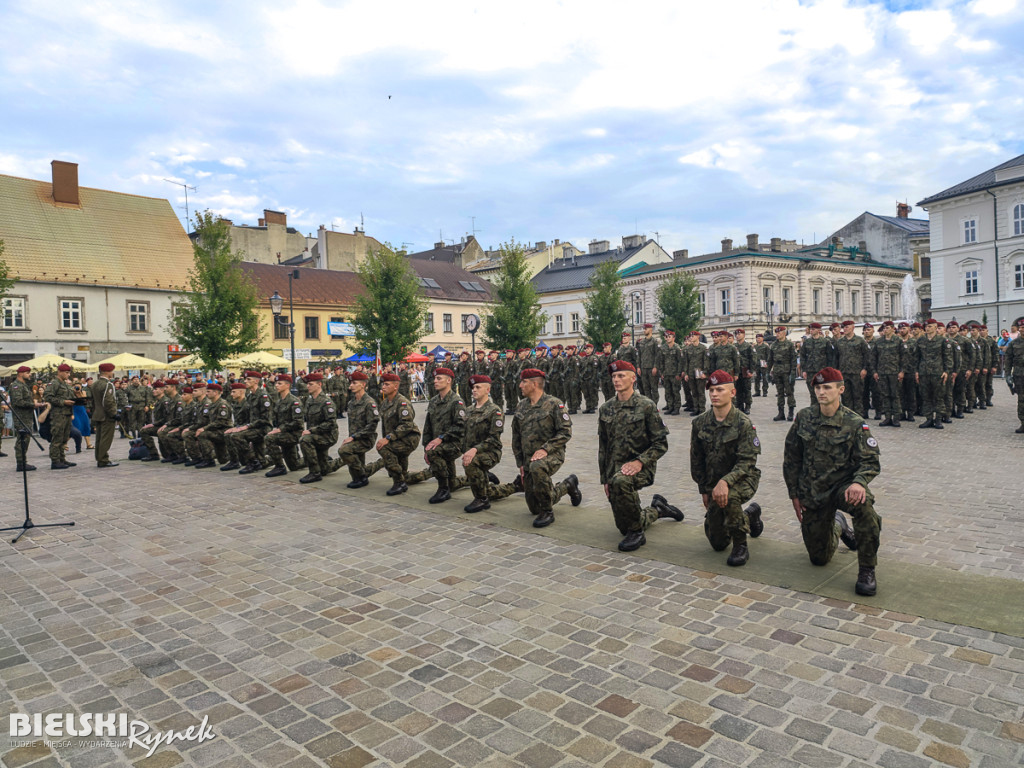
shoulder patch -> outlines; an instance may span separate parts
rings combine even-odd
[[[878,444],[876,439],[874,437],[869,437],[866,442],[868,446],[873,447],[871,448],[877,447]]]
[[[295,413],[301,413],[301,408],[295,408]]]
[[[862,425],[862,429],[867,432],[870,428],[868,424],[867,423],[863,423]]]
[[[460,410],[459,412],[459,416],[462,418],[466,418],[466,414],[465,410]]]
[[[752,442],[755,447],[760,447],[760,445],[759,438],[755,435]]]
[[[568,413],[563,413],[562,416],[563,420],[568,421],[569,421],[569,417]]]
[[[403,409],[401,413],[402,416],[407,416],[409,415],[409,411],[407,409]]]

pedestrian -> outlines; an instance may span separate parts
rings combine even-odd
[[[905,346],[902,340],[896,336],[894,323],[890,319],[882,323],[882,337],[875,340],[872,349],[873,380],[877,383],[876,410],[886,417],[880,422],[879,427],[889,426],[899,428],[902,407],[901,402]]]
[[[813,565],[824,566],[832,559],[840,539],[858,554],[859,572],[854,591],[859,595],[873,596],[877,588],[875,572],[881,522],[873,507],[873,496],[867,486],[880,470],[878,445],[862,415],[841,404],[844,382],[842,373],[834,368],[825,368],[815,376],[815,393],[817,404],[801,410],[786,437],[783,468],[784,478],[801,530],[805,546]],[[843,515],[844,511],[853,518],[853,531]]]
[[[685,366],[685,350],[676,344],[676,333],[671,330],[664,330],[665,343],[658,350],[656,369],[664,385],[665,391],[666,407],[662,410],[668,415],[679,415],[681,406],[680,390],[682,383]]]

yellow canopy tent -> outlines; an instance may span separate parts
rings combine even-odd
[[[224,364],[226,368],[239,369],[248,366],[258,366],[264,368],[290,368],[291,361],[283,357],[264,351],[259,351],[228,361]]]
[[[193,369],[197,368],[204,369],[205,365],[200,357],[196,354],[192,354],[173,361],[166,366],[170,369]]]
[[[133,370],[151,371],[166,370],[168,365],[159,361],[128,353],[122,353],[109,358],[98,361],[88,366],[88,370],[96,371],[101,363],[109,363],[114,365],[116,371]]]
[[[41,370],[51,366],[55,368],[62,364],[67,364],[71,366],[74,371],[85,371],[90,369],[86,364],[54,354],[48,353],[26,361],[17,363],[12,366],[8,369],[12,373],[22,366],[26,366],[35,371]]]

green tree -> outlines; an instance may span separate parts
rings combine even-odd
[[[676,271],[663,282],[656,291],[656,297],[661,320],[662,329],[675,331],[677,338],[684,338],[689,332],[699,328],[702,317],[696,280],[689,273]]]
[[[386,244],[378,250],[370,252],[358,268],[358,273],[365,289],[364,293],[356,298],[356,310],[354,320],[356,346],[375,354],[379,338],[382,362],[399,360],[409,354],[422,336],[429,302],[419,291],[418,279],[403,252],[396,252],[390,245]]]
[[[0,239],[0,299],[3,299],[15,281],[14,279],[9,277],[9,269],[7,263],[3,260],[4,245],[4,241]]]
[[[257,311],[259,300],[256,286],[240,266],[244,254],[232,250],[228,222],[218,219],[208,210],[195,215],[194,265],[189,274],[189,288],[181,292],[181,302],[169,318],[169,329],[177,344],[200,357],[208,370],[220,369],[224,360],[258,350],[262,330]]]
[[[618,275],[619,262],[613,260],[598,264],[590,278],[591,286],[583,301],[585,316],[583,331],[585,338],[599,350],[604,342],[611,341],[616,347],[627,322],[624,312],[623,298]]]
[[[494,304],[489,314],[483,318],[483,342],[492,349],[515,349],[534,346],[546,323],[547,316],[541,309],[531,277],[523,246],[513,239],[500,247],[501,267],[492,284],[492,297]]]

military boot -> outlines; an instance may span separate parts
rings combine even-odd
[[[582,500],[582,494],[579,488],[579,483],[578,478],[575,474],[571,474],[566,479],[567,491],[571,501],[572,506],[579,506]]]
[[[928,428],[932,427],[934,423],[932,419],[928,418],[918,426],[919,429]]]
[[[880,422],[878,426],[880,427],[893,426],[893,423],[890,417],[887,416],[885,419]]]
[[[447,478],[441,478],[437,478],[438,487],[434,495],[429,498],[428,502],[432,504],[441,503],[450,499],[451,495]]]
[[[773,418],[773,421],[786,421],[786,416],[784,412],[784,408],[780,405],[779,407],[777,416]]]
[[[269,471],[265,473],[265,477],[271,478],[286,475],[288,472],[283,463],[278,463]]]
[[[900,420],[898,417],[891,417],[890,422],[891,420],[891,426],[896,428],[900,428],[901,425]]]
[[[761,518],[761,509],[758,503],[751,503],[743,512],[747,516],[750,530],[750,536],[756,538],[760,536],[764,529],[764,524]]]
[[[618,545],[618,550],[625,552],[634,551],[647,542],[643,531],[635,531],[628,533]]]
[[[858,549],[858,544],[853,530],[842,511],[837,510],[835,514],[835,519],[840,528],[840,538],[846,547],[854,552]]]
[[[29,464],[16,464],[16,471],[21,472],[33,471],[36,470],[36,466]]]
[[[790,406],[788,412],[787,421],[791,421],[790,422],[794,421],[794,416],[795,408],[792,406]]]
[[[727,566],[737,567],[745,565],[749,559],[749,551],[747,545],[745,536],[741,533],[733,536],[733,547],[732,551],[727,559]]]
[[[875,575],[875,568],[870,566],[860,566],[859,571],[858,578],[855,586],[855,590],[858,595],[869,596],[875,596],[877,589],[877,585]]]
[[[1023,422],[1019,428],[1015,430],[1015,433],[1020,434],[1024,434],[1024,424]]]
[[[676,507],[668,503],[666,498],[659,494],[654,494],[651,505],[658,513],[658,519],[671,519],[677,522],[681,522],[684,518],[684,513]]]
[[[219,471],[229,471],[236,470],[240,469],[242,465],[237,461],[233,460],[228,463],[221,466]]]
[[[952,417],[958,419],[964,419],[962,408],[956,407],[953,412]]]
[[[356,489],[364,487],[369,484],[369,479],[365,476],[357,479],[352,480],[346,484],[346,487],[352,489]]]
[[[463,508],[466,513],[476,513],[490,508],[489,500],[485,498],[475,498]]]

